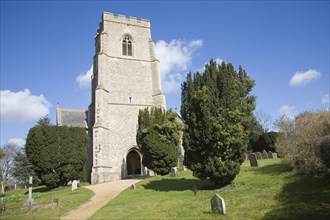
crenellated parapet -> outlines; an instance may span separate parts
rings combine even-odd
[[[106,21],[116,22],[120,23],[124,23],[130,25],[134,25],[142,27],[150,28],[150,21],[146,19],[138,19],[135,17],[127,17],[124,15],[118,14],[118,16],[116,16],[112,13],[106,12],[104,12],[102,16],[103,20]]]

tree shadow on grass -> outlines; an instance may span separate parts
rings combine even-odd
[[[169,191],[178,191],[191,190],[194,188],[198,190],[212,190],[216,189],[213,184],[212,182],[203,180],[196,179],[192,179],[180,178],[182,179],[176,178],[164,178],[164,179],[152,181],[148,183],[142,185],[145,189],[149,189],[151,190],[168,192]]]
[[[292,170],[291,168],[280,163],[281,164],[274,164],[261,167],[260,168],[260,169],[256,171],[260,174],[274,175],[278,175],[288,171]]]
[[[320,177],[316,178],[309,177],[303,176],[289,176],[290,180],[288,184],[285,185],[280,193],[276,198],[280,204],[279,208],[277,208],[269,212],[265,215],[264,219],[330,219],[330,181]]]
[[[39,186],[41,187],[32,188],[32,192],[35,193],[41,193],[50,191],[52,189],[50,189],[45,186]],[[29,193],[29,191],[28,191],[24,193],[25,195]]]

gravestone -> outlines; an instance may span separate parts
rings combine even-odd
[[[171,175],[173,176],[177,176],[178,174],[177,167],[172,167],[171,170]]]
[[[278,158],[278,157],[277,153],[272,153],[272,158]]]
[[[266,151],[264,149],[262,152],[262,158],[264,159],[268,159],[268,155]]]
[[[257,159],[260,159],[258,160],[262,159],[262,154],[259,152],[254,153],[256,154]]]
[[[249,158],[251,167],[252,166],[254,166],[258,167],[258,165],[257,158],[255,153],[251,153],[253,154],[250,154]]]
[[[273,153],[270,151],[268,151],[268,158],[273,158]]]
[[[143,174],[144,176],[148,176],[149,174],[148,173],[148,169],[149,168],[145,167],[143,169]]]
[[[249,157],[252,152],[251,150],[247,150],[246,153],[246,160],[249,160]]]
[[[29,176],[29,190],[28,197],[27,201],[23,204],[23,208],[31,208],[36,205],[37,205],[36,202],[33,201],[32,194],[32,193],[33,177],[31,176]]]
[[[72,183],[72,191],[76,190],[78,187],[79,180],[73,180]]]
[[[136,185],[134,184],[133,184],[130,186],[132,187],[130,188],[135,190],[136,189]]]
[[[224,200],[220,195],[216,194],[212,197],[211,201],[211,205],[212,213],[215,214],[226,214],[226,209]]]
[[[148,176],[156,176],[156,173],[154,171],[150,170],[148,170]]]

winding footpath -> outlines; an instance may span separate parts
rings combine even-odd
[[[121,192],[132,185],[141,180],[142,179],[126,179],[120,180],[100,184],[85,186],[85,188],[92,190],[95,194],[89,201],[81,205],[77,208],[67,213],[60,218],[62,220],[83,220],[87,219],[91,216],[98,210],[119,194]]]

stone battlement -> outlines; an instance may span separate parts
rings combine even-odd
[[[140,19],[140,20],[135,17],[127,17],[127,19],[125,15],[118,14],[118,16],[116,16],[112,13],[108,12],[104,12],[102,16],[102,18],[104,21],[108,21],[115,22],[124,23],[130,25],[134,25],[141,26],[145,27],[150,28],[150,21],[146,19]]]

